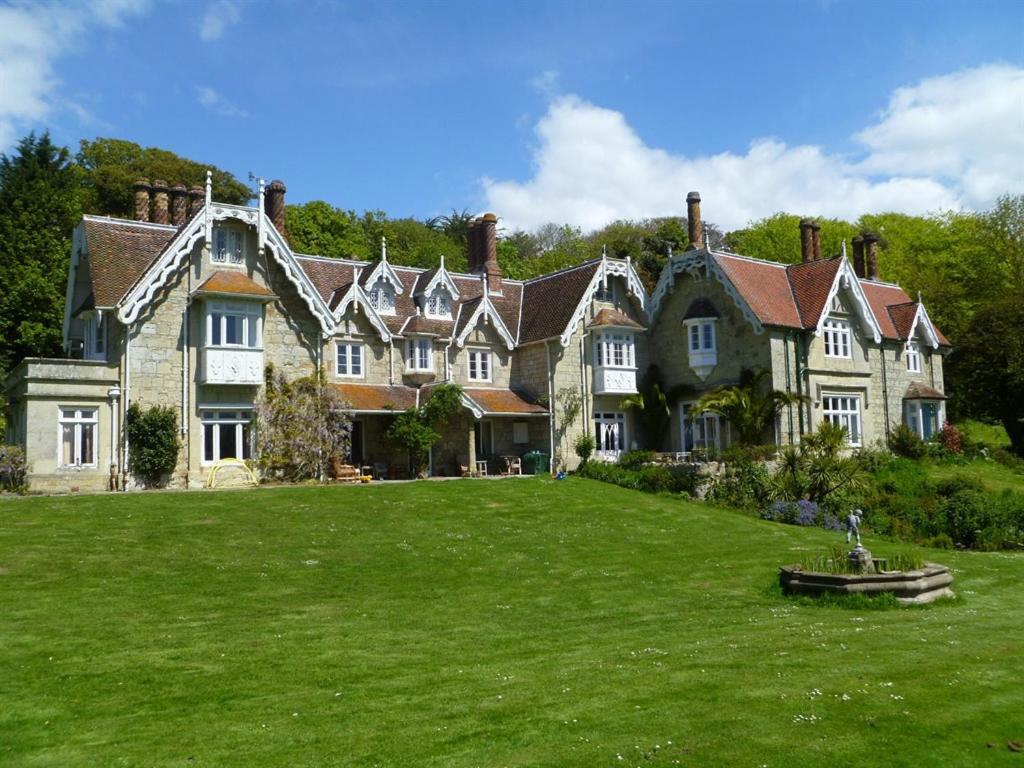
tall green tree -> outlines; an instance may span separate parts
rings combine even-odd
[[[762,441],[780,413],[787,405],[796,405],[806,400],[804,396],[771,389],[770,382],[771,372],[765,368],[756,372],[746,369],[741,373],[739,385],[714,388],[701,397],[695,407],[697,413],[708,411],[718,414],[727,419],[736,432],[738,442],[744,445],[756,445]]]
[[[28,356],[55,356],[61,353],[64,296],[73,228],[82,214],[85,175],[71,160],[68,150],[53,143],[48,132],[37,136],[33,133],[21,140],[13,155],[0,154],[0,370],[8,370],[22,358]]]
[[[213,197],[218,201],[233,204],[246,204],[253,195],[251,189],[227,171],[180,156],[168,150],[154,147],[142,147],[134,142],[111,138],[98,138],[92,141],[82,140],[75,160],[87,173],[91,189],[86,205],[86,212],[130,218],[133,212],[133,183],[137,178],[160,179],[170,184],[205,185],[207,169],[212,170]]]

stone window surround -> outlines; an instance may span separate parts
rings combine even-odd
[[[483,348],[469,348],[467,351],[467,376],[470,381],[479,382],[492,382],[492,356],[490,350]]]

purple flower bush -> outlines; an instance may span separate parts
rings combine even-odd
[[[821,517],[819,505],[815,502],[804,499],[795,502],[782,500],[774,502],[771,506],[763,510],[761,514],[762,519],[794,525],[809,526],[821,525],[825,527],[826,520]],[[824,517],[832,517],[830,514]]]

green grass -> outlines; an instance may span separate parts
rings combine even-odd
[[[964,478],[978,482],[986,490],[997,492],[1008,490],[1024,493],[1024,475],[993,460],[980,458],[961,465],[924,460],[922,464],[924,473],[935,480],[944,481],[956,478]]]
[[[22,766],[655,766],[1018,765],[1005,742],[1024,739],[1022,557],[999,553],[915,551],[955,567],[958,600],[925,608],[872,610],[867,606],[825,606],[781,597],[775,583],[776,568],[835,543],[837,535],[760,521],[737,513],[581,480],[521,479],[357,487],[23,499],[0,502],[0,764]],[[880,556],[896,546],[866,541]]]
[[[993,424],[972,420],[964,420],[956,423],[958,427],[964,431],[969,439],[974,442],[979,442],[992,447],[998,447],[1009,448],[1010,444],[1009,438],[1003,426],[999,424]]]

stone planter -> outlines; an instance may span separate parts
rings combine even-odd
[[[836,574],[803,571],[798,565],[782,566],[780,570],[780,582],[786,594],[799,594],[818,596],[825,593],[842,594],[866,594],[893,593],[899,602],[909,604],[930,602],[941,597],[954,596],[950,586],[954,578],[948,567],[927,562],[922,569],[911,571],[884,571],[877,573],[847,574]]]

